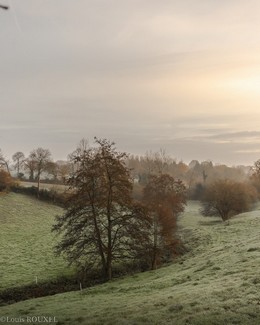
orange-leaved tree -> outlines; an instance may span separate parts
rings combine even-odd
[[[151,225],[149,247],[148,251],[149,251],[150,264],[152,269],[156,269],[158,265],[160,265],[166,257],[170,257],[174,255],[175,249],[178,244],[178,241],[176,237],[177,219],[178,215],[183,212],[186,202],[186,189],[182,181],[176,180],[168,174],[162,174],[160,175],[150,175],[149,180],[143,191],[143,202],[147,208],[149,220]]]

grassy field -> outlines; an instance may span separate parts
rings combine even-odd
[[[59,192],[57,193],[62,193],[68,189],[68,186],[63,185],[59,184],[52,184],[40,183],[40,190],[47,190],[45,189],[52,191]],[[37,187],[37,182],[22,182],[22,181],[18,184],[23,187],[33,187],[31,186]]]
[[[198,203],[190,202],[185,213],[179,220],[180,234],[190,251],[174,263],[160,269],[127,277],[81,291],[30,300],[2,307],[0,313],[1,317],[20,317],[26,322],[28,316],[55,316],[58,325],[97,324],[179,324],[206,325],[239,324],[260,325],[260,276],[259,272],[260,262],[260,211],[257,209],[253,212],[240,215],[231,220],[228,225],[215,218],[204,218],[200,216]]]
[[[64,261],[60,258],[53,257],[53,248],[55,241],[54,234],[50,232],[56,214],[62,213],[62,209],[53,205],[48,204],[26,196],[18,194],[11,193],[7,195],[0,195],[0,225],[1,229],[0,240],[0,290],[5,288],[27,284],[34,282],[37,276],[39,282],[55,278],[60,275],[68,273],[68,270]]]

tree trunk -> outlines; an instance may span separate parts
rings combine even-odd
[[[112,278],[112,260],[111,255],[109,252],[107,259],[107,267],[106,272],[107,280],[111,280]]]
[[[30,174],[29,179],[30,181],[34,181],[34,171],[32,170],[30,170]]]
[[[106,262],[102,245],[102,240],[100,232],[97,221],[97,218],[95,210],[94,202],[91,202],[93,216],[94,226],[95,227],[95,231],[97,238],[99,253],[101,258],[103,271],[105,278],[107,275],[107,269]]]
[[[110,211],[108,214],[108,239],[107,256],[107,263],[106,267],[107,271],[107,279],[110,280],[112,279],[112,237],[111,239],[112,231],[112,227],[110,215]]]
[[[156,248],[154,248],[152,262],[152,268],[150,269],[155,270],[157,269],[157,255]]]
[[[8,163],[6,162],[5,161],[6,168],[9,175],[11,175]]]
[[[153,241],[153,248],[152,265],[152,270],[158,269],[157,268],[157,252],[158,236],[158,224],[157,219],[154,215],[154,229],[153,238],[154,236]]]
[[[40,185],[40,175],[38,175],[37,180],[37,196],[39,199]]]
[[[20,162],[18,158],[17,167],[17,177],[19,177],[20,171]]]

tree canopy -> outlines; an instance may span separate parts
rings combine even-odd
[[[177,222],[177,218],[180,213],[183,212],[186,201],[186,189],[184,185],[180,180],[176,180],[168,174],[163,174],[159,175],[150,175],[149,180],[143,191],[143,201],[148,210],[149,221],[151,225],[149,247],[151,262],[151,268],[154,269],[161,263],[166,253],[171,257],[174,253],[175,247],[177,243],[176,234]]]
[[[220,216],[224,222],[236,214],[251,210],[252,204],[257,200],[257,194],[255,188],[247,184],[243,183],[236,182],[228,180],[218,180],[210,185],[206,188],[204,196],[202,200],[202,209],[201,211],[204,216]]]
[[[105,139],[100,140],[95,138],[95,147],[89,147],[83,143],[69,156],[74,166],[74,171],[68,181],[72,195],[68,201],[65,213],[61,216],[57,216],[57,222],[53,229],[64,236],[56,248],[58,254],[64,253],[71,264],[72,262],[83,268],[88,269],[92,267],[101,267],[104,275],[107,279],[112,279],[112,274],[113,266],[116,261],[126,259],[133,259],[137,254],[138,249],[142,246],[142,242],[146,240],[145,223],[148,224],[145,217],[145,211],[142,206],[133,202],[132,197],[132,182],[129,169],[126,168],[125,163],[126,154],[116,151],[114,144]]]

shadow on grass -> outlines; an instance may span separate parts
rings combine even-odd
[[[203,221],[199,221],[198,224],[204,226],[209,226],[213,225],[224,224],[222,220],[221,219],[219,220],[211,220]]]
[[[22,286],[9,288],[0,291],[0,307],[6,305],[15,303],[21,301],[30,299],[54,295],[59,293],[63,293],[73,291],[77,291],[81,290],[79,279],[75,275],[70,277],[61,277],[57,279],[48,282],[44,282],[37,284],[30,284]],[[97,276],[93,276],[82,283],[84,288],[91,287],[98,284],[104,283],[106,281],[98,275]]]

